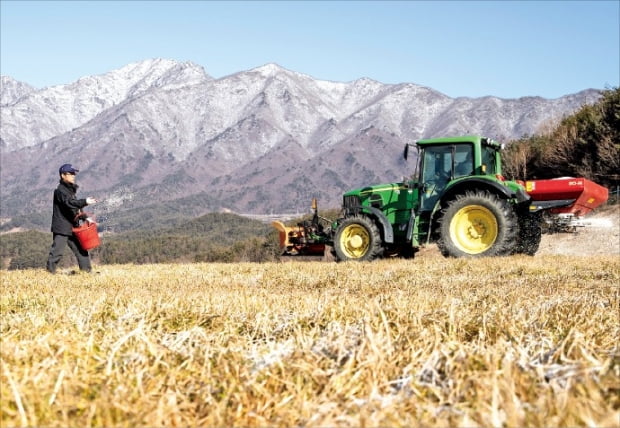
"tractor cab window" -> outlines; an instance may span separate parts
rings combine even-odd
[[[455,172],[454,177],[457,178],[465,176],[472,175],[474,172],[473,149],[471,144],[460,144],[455,146]]]
[[[422,211],[432,210],[435,203],[445,188],[452,175],[452,154],[453,146],[430,146],[425,148],[422,160],[422,174],[421,181],[422,185],[421,208]]]

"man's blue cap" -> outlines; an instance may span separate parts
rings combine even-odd
[[[79,170],[75,168],[70,164],[63,164],[59,169],[59,174],[68,173],[75,173],[79,172]]]

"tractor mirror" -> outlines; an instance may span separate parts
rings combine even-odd
[[[403,156],[406,161],[408,157],[409,145],[410,144],[406,144],[404,149]]]

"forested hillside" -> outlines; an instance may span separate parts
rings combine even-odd
[[[115,234],[101,234],[101,246],[90,252],[96,264],[136,263],[191,262],[197,261],[204,262],[220,261],[225,262],[259,262],[273,260],[277,254],[277,242],[274,230],[268,225],[258,221],[232,214],[212,213],[195,219],[180,226]],[[44,268],[51,241],[51,233],[44,233],[36,231],[28,231],[1,235],[0,254],[0,265],[2,269]],[[71,266],[76,264],[71,252],[67,247],[61,266]]]
[[[605,90],[600,101],[592,105],[586,105],[574,114],[563,119],[560,124],[538,135],[529,136],[510,143],[504,157],[505,163],[504,173],[507,177],[519,179],[542,179],[566,176],[577,176],[587,178],[607,187],[614,187],[619,184],[620,158],[620,88]]]

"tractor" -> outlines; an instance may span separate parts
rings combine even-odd
[[[418,154],[414,174],[400,182],[368,186],[346,192],[343,196],[341,217],[331,222],[319,216],[315,199],[313,203],[314,218],[289,228],[280,222],[273,222],[280,233],[280,244],[284,254],[322,254],[329,246],[338,261],[368,261],[382,257],[413,257],[420,247],[434,242],[445,257],[477,257],[519,254],[534,255],[538,249],[544,228],[564,228],[579,224],[585,215],[606,201],[608,197],[607,189],[587,179],[567,177],[549,180],[515,181],[506,180],[502,175],[501,144],[482,136],[462,136],[445,138],[427,139],[405,144],[403,156],[408,159],[413,147]]]

